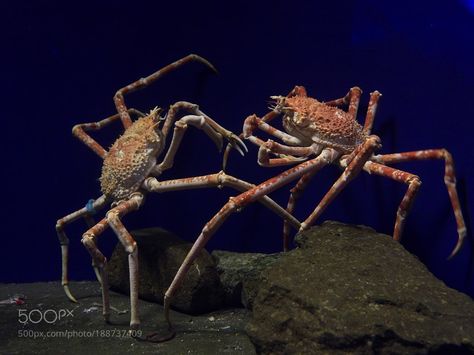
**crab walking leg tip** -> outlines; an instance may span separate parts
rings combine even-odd
[[[75,303],[80,303],[77,300],[72,294],[69,288],[68,284],[64,284],[63,287],[65,292],[67,296],[71,301]]]
[[[235,149],[243,156],[245,156],[245,154],[241,148],[237,145],[235,145]]]
[[[167,322],[169,331],[173,331],[173,326],[170,319],[170,305],[171,301],[170,298],[165,296],[164,299],[164,314],[166,322]]]
[[[248,152],[248,149],[246,145],[242,140],[240,137],[235,138],[237,139],[237,145],[242,148],[245,152]]]
[[[97,279],[100,284],[102,284],[102,279],[101,277],[99,268],[96,266],[92,267],[94,268],[94,271]]]
[[[159,334],[161,333],[156,332],[149,334],[144,338],[137,338],[137,339],[154,343],[160,343],[165,342],[171,340],[175,337],[176,333],[174,329],[170,320],[169,309],[170,311],[170,298],[165,295],[163,304],[164,308],[164,311],[165,319],[168,324],[168,334],[164,335]]]
[[[460,236],[455,247],[448,258],[446,259],[449,260],[451,259],[461,250],[464,243],[464,239],[465,231],[464,234],[460,234]]]

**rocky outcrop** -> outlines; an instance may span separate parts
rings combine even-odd
[[[284,255],[266,270],[257,296],[253,305],[253,317],[247,329],[250,336],[258,351],[265,354],[320,353],[330,353],[427,354],[467,354],[474,353],[474,302],[467,296],[449,288],[431,274],[421,262],[388,236],[377,233],[366,227],[357,227],[334,222],[327,222],[297,236],[297,249]]]
[[[346,354],[469,354],[474,353],[474,302],[467,296],[449,288],[433,276],[420,261],[387,235],[379,234],[367,227],[347,225],[335,222],[327,222],[298,235],[296,239],[297,248],[289,252],[269,255],[214,251],[212,256],[203,251],[174,299],[174,308],[187,313],[200,313],[221,307],[244,305],[253,311],[253,316],[246,330],[259,353],[269,354],[315,353]],[[152,229],[133,232],[139,246],[140,271],[140,298],[162,302],[164,291],[170,283],[191,245],[160,229]],[[127,255],[119,244],[109,264],[111,286],[128,295],[128,270]]]

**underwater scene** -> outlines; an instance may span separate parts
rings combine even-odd
[[[472,212],[474,208],[474,149],[471,144],[474,127],[474,2],[467,0],[436,3],[357,1],[323,2],[319,1],[134,3],[107,0],[99,3],[27,2],[2,5],[4,123],[3,153],[4,223],[0,279],[0,354],[164,353],[169,354],[474,354],[474,273]]]

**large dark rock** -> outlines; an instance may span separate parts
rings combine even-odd
[[[253,318],[247,330],[259,352],[277,354],[304,353],[340,353],[421,354],[430,353],[465,354],[474,353],[474,302],[467,296],[449,288],[431,274],[421,262],[388,236],[379,234],[368,228],[351,226],[333,222],[326,222],[320,227],[316,227],[296,238],[299,248],[284,255],[267,270],[259,292],[253,304]]]
[[[211,254],[215,260],[217,268],[224,291],[226,305],[236,307],[243,306],[248,309],[251,309],[254,300],[260,287],[262,281],[263,271],[276,262],[281,254],[241,253],[217,250]]]
[[[131,232],[137,243],[139,259],[139,297],[146,300],[162,303],[165,292],[189,250],[193,244],[184,241],[172,234],[160,228],[151,228]],[[185,280],[173,299],[172,307],[180,311],[191,314],[199,314],[218,309],[223,305],[223,292],[213,258],[204,249],[200,254],[187,274]],[[112,289],[129,295],[129,280],[128,257],[121,244],[117,244],[109,263],[109,281]]]

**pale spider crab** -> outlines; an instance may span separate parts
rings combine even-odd
[[[392,154],[374,155],[375,151],[381,147],[380,138],[371,134],[378,101],[381,95],[378,91],[371,93],[364,125],[360,125],[356,120],[361,91],[358,87],[352,88],[344,97],[323,103],[307,95],[303,87],[297,86],[286,96],[273,96],[274,109],[261,118],[251,114],[244,122],[242,136],[259,147],[258,162],[261,166],[269,167],[293,164],[297,165],[237,196],[231,198],[205,226],[180,268],[165,295],[165,316],[169,323],[169,306],[173,296],[196,257],[212,236],[230,215],[262,197],[278,189],[294,180],[299,179],[291,191],[286,212],[293,213],[296,201],[314,175],[323,167],[330,164],[336,164],[343,168],[343,172],[314,210],[299,226],[300,231],[307,230],[345,186],[363,170],[370,174],[383,176],[409,186],[397,210],[393,239],[400,241],[405,219],[421,183],[418,176],[387,166],[389,164],[414,160],[441,159],[445,160],[445,174],[444,179],[455,215],[459,238],[449,257],[453,256],[461,249],[466,233],[466,229],[455,185],[454,164],[451,154],[446,149],[434,149]],[[281,140],[284,145],[271,140],[264,141],[254,135],[256,128]],[[283,126],[286,133],[271,126],[267,123],[279,115],[283,115]],[[285,220],[284,231],[284,250],[288,249],[289,241],[289,225]],[[340,109],[344,105],[348,105],[348,111]],[[227,157],[225,153],[224,164],[225,168]]]
[[[100,179],[102,195],[95,200],[91,200],[82,208],[65,216],[57,221],[56,228],[62,251],[62,284],[66,294],[71,301],[78,302],[68,287],[68,250],[69,240],[65,232],[65,225],[83,217],[89,225],[89,229],[83,234],[82,243],[91,255],[95,272],[102,287],[103,316],[108,323],[110,315],[110,309],[107,270],[107,259],[97,247],[96,239],[109,227],[113,230],[128,254],[130,278],[130,300],[131,308],[130,325],[131,329],[137,329],[140,323],[138,312],[138,251],[136,243],[121,221],[125,215],[142,207],[146,193],[151,192],[162,193],[172,191],[213,187],[230,187],[240,191],[245,191],[255,186],[251,184],[221,172],[215,174],[163,181],[157,179],[162,173],[173,166],[174,159],[188,125],[201,129],[217,146],[220,151],[225,137],[230,145],[243,155],[247,148],[240,138],[224,128],[201,111],[197,105],[187,102],[181,101],[171,105],[164,118],[160,116],[161,109],[156,108],[146,115],[134,109],[127,109],[124,100],[124,95],[147,86],[162,76],[188,62],[197,61],[215,71],[214,67],[202,57],[191,54],[117,91],[114,98],[118,113],[98,122],[78,124],[73,129],[73,134],[104,160]],[[107,151],[86,132],[98,130],[120,119],[124,128],[124,132]],[[300,226],[298,221],[267,196],[262,196],[261,203],[294,226]],[[92,216],[111,203],[111,208],[99,222],[95,223]],[[162,162],[157,162],[158,157],[163,153],[170,130],[174,126],[173,136]],[[168,340],[175,335],[171,331],[166,337],[157,339],[156,334],[149,335],[145,340],[156,341]],[[131,113],[141,117],[132,123]],[[187,112],[185,116],[178,116],[179,111]]]

